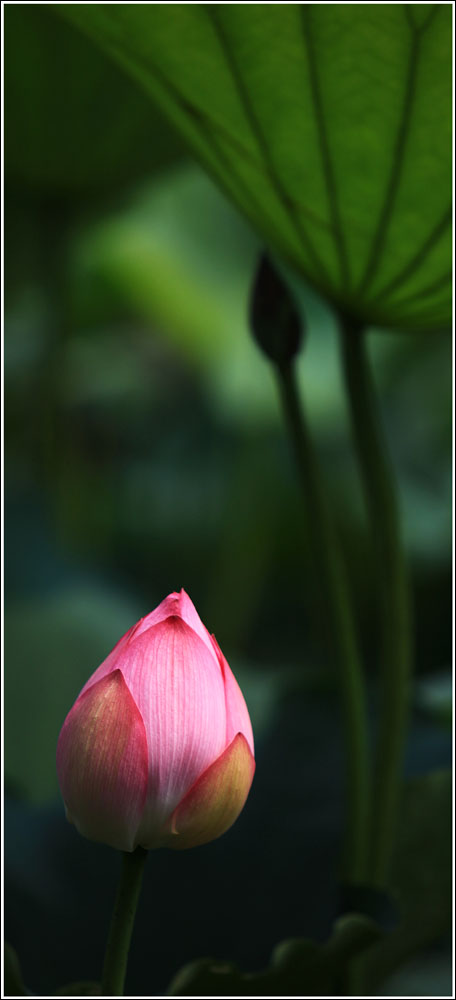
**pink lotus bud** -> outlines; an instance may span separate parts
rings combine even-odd
[[[62,726],[57,747],[57,774],[68,817],[85,837],[131,852],[139,845],[147,849],[164,846],[179,849],[201,845],[221,835],[232,825],[243,808],[252,782],[255,766],[252,728],[243,695],[214,637],[209,634],[184,590],[169,595],[158,607],[129,630],[86,683]]]

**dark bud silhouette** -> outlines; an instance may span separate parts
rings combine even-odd
[[[259,346],[269,359],[280,366],[288,365],[300,349],[302,337],[302,321],[298,310],[286,285],[268,256],[264,252],[260,258],[251,294],[249,314],[250,327],[254,338]]]

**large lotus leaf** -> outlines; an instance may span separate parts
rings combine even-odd
[[[148,100],[122,71],[90,41],[41,4],[8,4],[5,8],[5,164],[7,178],[56,196],[108,191],[173,159],[182,151],[175,132],[153,110]]]
[[[451,281],[451,4],[99,4],[54,5],[126,67],[179,128],[196,155],[250,220],[266,242],[337,306],[369,323],[406,329],[429,328],[447,323],[450,317]]]

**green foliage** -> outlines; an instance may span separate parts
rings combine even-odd
[[[282,942],[274,949],[269,968],[259,973],[242,973],[234,965],[205,959],[192,963],[180,971],[170,985],[168,995],[176,996],[334,996],[345,992],[343,988],[351,960],[377,941],[380,932],[372,921],[357,914],[351,914],[340,919],[335,925],[332,936],[325,944],[319,945],[307,940],[296,939]]]
[[[92,193],[105,194],[122,183],[168,162],[181,152],[180,143],[158,115],[154,114],[147,100],[118,68],[100,52],[80,32],[75,32],[44,5],[19,5],[5,7],[5,128],[6,174],[8,179],[25,183],[54,197]]]
[[[450,771],[438,771],[412,780],[404,786],[399,831],[390,886],[396,894],[400,913],[400,921],[397,928],[372,950],[367,959],[364,973],[368,990],[375,990],[385,977],[412,956],[447,932],[451,927],[452,843],[451,823],[452,779]]]
[[[211,368],[211,383],[217,382],[215,396],[223,399],[249,366],[250,385],[246,396],[250,399],[254,382],[259,382],[256,350],[249,342],[245,312],[245,301],[259,244],[242,220],[201,170],[184,163],[136,191],[129,201],[78,232],[73,251],[74,273],[72,297],[77,307],[77,323],[91,325],[101,317],[93,313],[97,297],[105,311],[102,321],[106,322],[106,305],[116,317],[127,310],[173,342],[193,367]],[[92,367],[92,382],[98,387],[105,374],[99,365]],[[135,391],[138,392],[138,378],[135,372]]]
[[[102,580],[75,583],[59,576],[54,591],[43,586],[53,555],[20,536],[25,560],[16,570],[24,589],[39,570],[38,592],[10,594],[6,613],[6,777],[10,784],[41,803],[56,792],[55,747],[60,726],[80,688],[123,630],[160,599],[163,578],[199,594],[204,617],[232,652],[262,665],[257,697],[274,701],[278,662],[311,664],[313,658],[303,650],[301,627],[287,630],[287,647],[257,626],[260,608],[272,622],[282,586],[290,588],[297,623],[310,596],[313,576],[304,569],[305,552],[296,557],[302,514],[281,440],[273,382],[248,333],[245,302],[259,244],[203,172],[185,165],[136,188],[130,199],[69,232],[61,254],[68,262],[66,286],[72,312],[71,328],[67,332],[53,284],[46,298],[23,253],[29,247],[45,262],[48,227],[26,229],[17,257],[19,292],[6,314],[5,373],[8,396],[8,481],[12,506],[17,510],[17,489],[32,490],[37,468],[43,468],[50,427],[54,444],[53,461],[45,465],[51,519],[64,552],[103,568],[132,566],[134,584],[148,587],[139,604],[126,602]],[[388,420],[403,491],[409,546],[430,573],[448,556],[451,528],[447,458],[452,427],[446,425],[452,391],[447,338],[375,335],[371,346],[381,392],[388,398]],[[368,613],[363,521],[347,441],[343,393],[338,369],[334,325],[329,312],[300,290],[299,300],[308,321],[300,377],[342,528],[349,532],[350,568],[362,616]],[[420,667],[428,672],[445,664],[445,609],[433,575],[426,583],[417,619],[427,627],[419,641]],[[10,567],[18,561],[9,521]],[[27,718],[27,739],[23,738],[22,719]],[[30,510],[27,525],[38,527]]]
[[[367,323],[406,329],[429,328],[448,323],[451,313],[451,9],[449,4],[336,4],[275,5],[271,4],[176,5],[171,12],[167,5],[69,4],[55,6],[119,61],[169,116],[203,164],[254,225],[265,241],[335,304]]]

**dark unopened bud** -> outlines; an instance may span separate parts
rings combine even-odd
[[[255,339],[268,358],[277,364],[282,365],[290,362],[299,350],[302,336],[302,326],[300,314],[285,283],[266,254],[261,255],[253,285],[250,303],[250,328]]]

